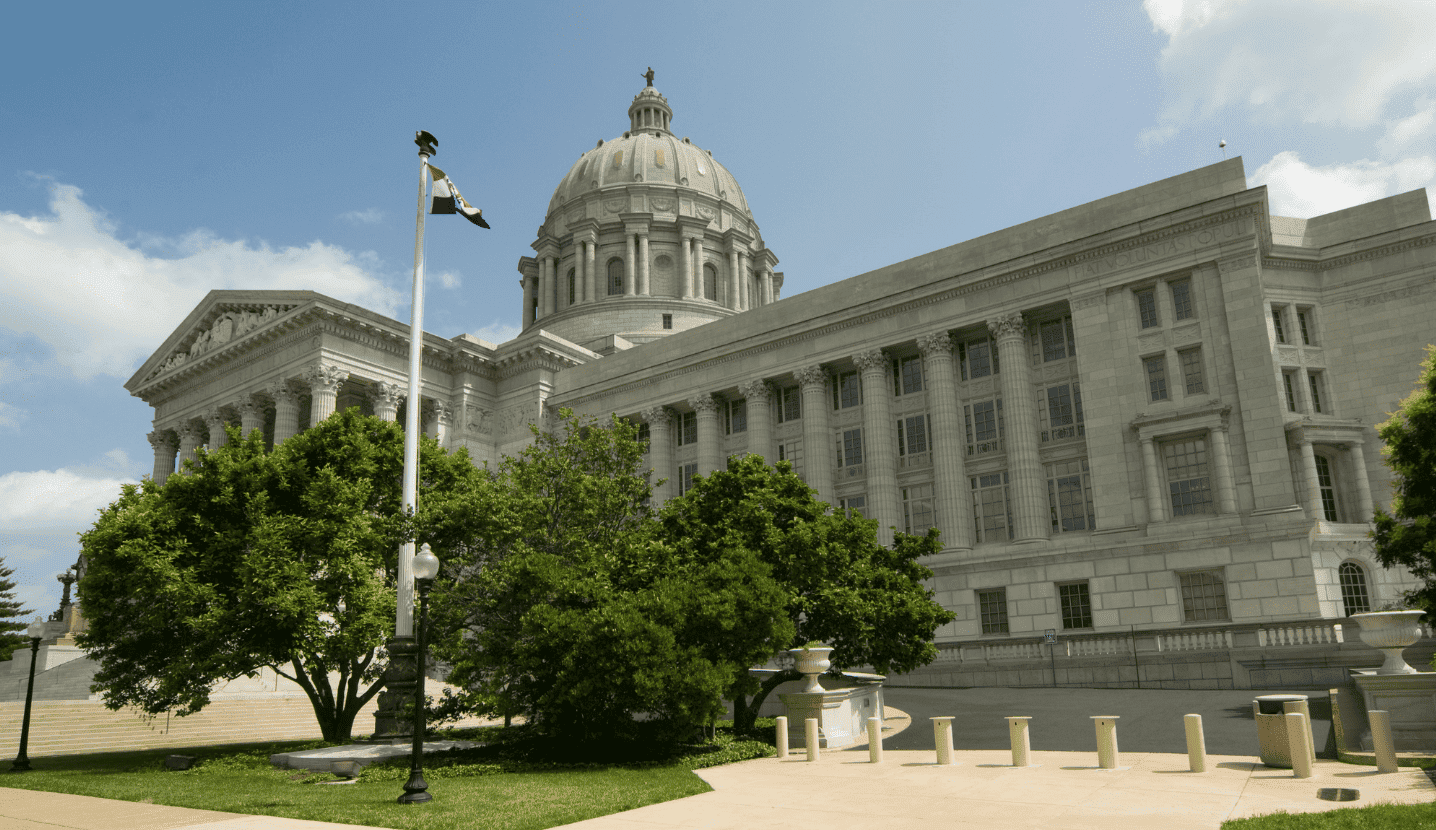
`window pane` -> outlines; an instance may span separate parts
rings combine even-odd
[[[1141,328],[1151,328],[1159,325],[1156,303],[1155,289],[1146,289],[1136,292],[1139,310]]]
[[[1060,585],[1058,587],[1062,618],[1063,629],[1086,628],[1091,628],[1092,624],[1090,604],[1089,587],[1086,582]]]
[[[926,432],[926,416],[907,417],[903,423],[904,428],[902,437],[905,445],[906,453],[910,455],[926,452],[928,448]]]
[[[1283,372],[1283,379],[1284,388],[1289,411],[1293,412],[1297,412],[1297,405],[1294,392],[1292,377],[1292,373],[1288,372]]]
[[[1334,522],[1338,521],[1334,481],[1329,459],[1323,455],[1316,455],[1315,459],[1323,516],[1326,521]]]
[[[1276,342],[1284,345],[1287,341],[1283,325],[1283,316],[1281,307],[1273,307],[1271,311],[1274,327]]]
[[[746,426],[747,414],[746,399],[742,400],[729,402],[729,411],[730,433],[746,432]]]
[[[1200,348],[1193,348],[1178,352],[1182,368],[1186,395],[1202,394],[1205,390],[1204,378]]]
[[[1155,356],[1143,359],[1143,363],[1149,387],[1150,401],[1159,401],[1168,399],[1167,381],[1165,371],[1165,356]]]
[[[1366,613],[1370,611],[1370,601],[1365,574],[1362,568],[1354,563],[1347,562],[1340,565],[1339,570],[1339,578],[1345,615],[1350,616],[1357,613]]]
[[[899,364],[900,381],[902,394],[909,394],[923,390],[922,375],[922,363],[919,357],[903,358]]]
[[[1215,572],[1180,573],[1179,578],[1183,601],[1184,619],[1188,622],[1196,622],[1228,619],[1224,582],[1220,574]]]
[[[1068,356],[1065,320],[1060,320],[1039,324],[1042,350],[1042,357],[1044,362],[1063,359]]]
[[[1304,345],[1312,345],[1311,329],[1308,320],[1309,312],[1305,309],[1298,309],[1297,316],[1301,338]]]
[[[1190,280],[1180,280],[1170,284],[1172,296],[1175,320],[1179,321],[1189,319],[1194,316],[1191,298],[1191,285]]]
[[[1210,488],[1204,437],[1182,441],[1170,442],[1163,445],[1163,454],[1166,465],[1169,491],[1173,517],[1213,512]]]
[[[977,599],[981,617],[982,633],[986,634],[1009,633],[1009,627],[1005,589],[977,591]]]
[[[1008,475],[1003,472],[971,477],[970,481],[973,492],[975,521],[974,526],[978,542],[1008,540],[1012,538],[1012,530],[1009,511]]]
[[[1320,374],[1314,372],[1308,374],[1311,394],[1313,413],[1323,413],[1324,411],[1321,394]]]
[[[963,379],[966,380],[989,376],[995,373],[992,345],[989,340],[979,340],[963,344],[962,355]]]
[[[935,524],[932,497],[934,488],[929,484],[901,488],[904,518],[904,532],[915,535],[925,534]]]

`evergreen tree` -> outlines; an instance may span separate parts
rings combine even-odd
[[[0,558],[0,661],[9,660],[16,650],[27,643],[28,639],[24,632],[28,625],[27,616],[34,612],[30,609],[23,608],[13,592],[17,584],[12,580],[13,570],[5,566]]]
[[[1428,618],[1436,607],[1436,346],[1429,346],[1417,387],[1400,405],[1387,421],[1378,426],[1378,433],[1385,443],[1383,450],[1386,463],[1393,473],[1393,495],[1390,513],[1377,508],[1375,516],[1375,553],[1385,567],[1403,565],[1424,582],[1423,587],[1407,593],[1406,600],[1414,606],[1426,609]]]

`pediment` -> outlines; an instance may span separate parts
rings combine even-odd
[[[297,302],[265,302],[257,299],[253,301],[228,301],[215,303],[183,332],[177,343],[144,378],[146,382],[178,369],[199,358],[268,327],[303,303]]]

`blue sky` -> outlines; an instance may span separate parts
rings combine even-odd
[[[0,33],[0,332],[0,557],[17,571],[21,597],[46,614],[59,602],[54,576],[77,557],[79,533],[126,482],[150,472],[150,409],[121,386],[210,288],[310,288],[407,320],[417,165],[412,133],[426,128],[441,141],[436,159],[494,226],[486,233],[454,219],[429,223],[427,329],[448,338],[465,331],[498,342],[517,334],[521,298],[516,263],[527,253],[557,183],[583,151],[626,130],[626,110],[649,65],[674,110],[673,131],[714,154],[737,178],[785,278],[787,296],[1222,159],[1241,154],[1251,185],[1267,184],[1277,214],[1307,217],[1436,183],[1436,4],[1149,0],[1145,3],[751,3],[243,2],[10,4]]]

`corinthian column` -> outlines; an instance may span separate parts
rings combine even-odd
[[[337,387],[348,376],[347,372],[332,364],[320,363],[308,368],[303,375],[311,389],[311,406],[310,427],[316,426],[335,412],[337,398]]]
[[[247,440],[252,431],[257,430],[263,431],[264,423],[264,403],[247,394],[239,404],[239,408],[241,416],[241,435],[243,440]]]
[[[722,455],[721,439],[718,427],[717,402],[712,395],[704,393],[693,397],[688,400],[689,405],[695,410],[698,435],[698,474],[706,476],[718,470],[727,468]]]
[[[828,402],[826,384],[827,374],[819,364],[799,369],[794,375],[801,385],[804,447],[803,446],[804,479],[808,485],[817,491],[819,499],[830,504],[834,502],[833,471],[833,448],[830,435]]]
[[[672,484],[674,473],[672,462],[671,415],[667,407],[657,406],[644,411],[643,416],[649,425],[649,455],[654,476],[650,479],[653,485],[651,501],[655,508],[660,508],[672,495]]]
[[[694,297],[693,286],[693,272],[692,239],[686,237],[681,239],[681,251],[680,260],[681,278],[680,282],[682,298],[687,299]]]
[[[645,296],[651,295],[649,263],[650,258],[649,249],[649,237],[647,232],[641,232],[638,238],[638,271],[639,283],[638,294]]]
[[[272,383],[266,390],[275,403],[275,424],[273,442],[275,448],[298,432],[298,393],[290,387],[287,380],[280,380]]]
[[[592,240],[585,240],[583,245],[584,255],[585,290],[589,302],[596,302],[601,296],[598,290],[599,281],[597,277],[596,262],[596,242]]]
[[[634,296],[637,292],[637,243],[636,234],[629,232],[625,232],[625,274],[623,296]]]
[[[446,447],[448,429],[452,421],[453,407],[442,401],[434,400],[425,402],[425,409],[426,419],[425,434],[435,439],[439,446]]]
[[[1026,353],[1025,323],[1019,311],[988,322],[988,326],[997,343],[1001,368],[1001,385],[1005,401],[1006,443],[1008,466],[1012,484],[1015,519],[1015,539],[1020,542],[1047,539],[1050,535],[1050,513],[1045,495],[1045,480],[1038,456],[1037,425],[1029,357]]]
[[[918,338],[917,345],[922,356],[932,422],[932,434],[929,438],[933,460],[936,508],[939,528],[943,535],[944,548],[970,548],[972,529],[964,455],[961,404],[957,397],[952,354],[952,342],[945,331]]]
[[[397,420],[398,406],[404,395],[405,390],[397,384],[380,381],[371,386],[370,394],[375,416],[383,420],[392,421]]]
[[[768,460],[772,453],[772,419],[770,402],[772,389],[766,381],[756,380],[744,384],[740,390],[747,400],[747,418],[748,452]]]
[[[151,479],[157,484],[163,484],[174,469],[178,447],[178,441],[173,432],[167,429],[156,429],[148,434],[148,439],[154,449],[154,465]]]
[[[536,319],[534,302],[536,291],[535,279],[525,276],[521,276],[521,285],[523,294],[522,307],[522,327],[526,329],[533,325]]]
[[[1308,516],[1312,521],[1324,520],[1320,490],[1319,478],[1315,461],[1314,451],[1310,440],[1303,436],[1299,446],[1302,465],[1306,499],[1304,504]]]
[[[729,309],[737,311],[741,309],[741,282],[739,274],[739,252],[735,249],[728,252],[730,278],[728,282],[728,291],[726,297],[720,297],[720,301],[726,299],[726,305]]]
[[[864,455],[868,496],[868,516],[878,521],[878,542],[890,548],[894,537],[894,526],[898,524],[897,508],[896,461],[892,438],[895,427],[892,421],[888,359],[879,348],[854,355],[853,359],[860,371],[863,395]]]
[[[177,433],[180,441],[178,463],[181,469],[186,461],[192,461],[195,457],[196,450],[204,441],[204,431],[193,421],[186,421],[177,428]]]
[[[212,452],[224,446],[227,442],[227,435],[225,431],[226,422],[223,414],[216,408],[209,411],[202,417],[208,428],[208,450]]]

